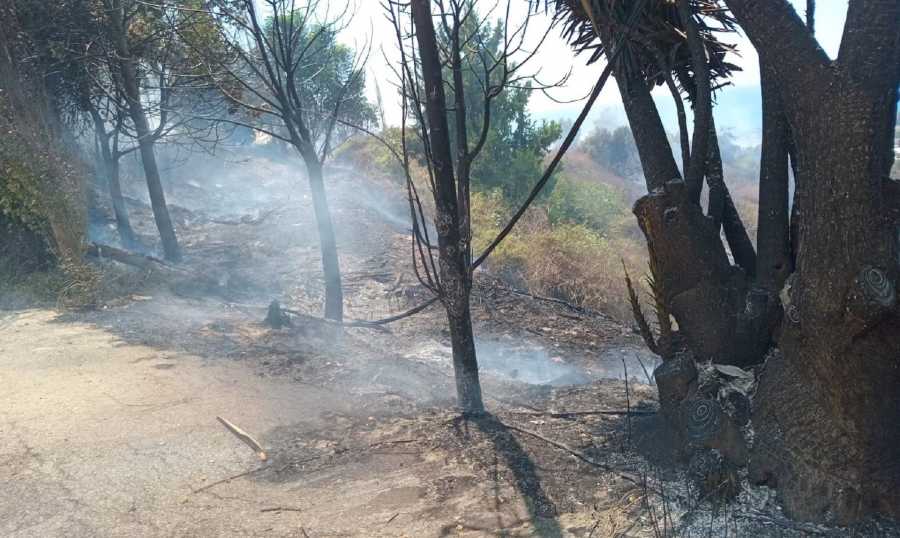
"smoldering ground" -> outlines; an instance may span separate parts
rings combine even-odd
[[[263,306],[271,301],[318,316],[324,291],[315,228],[302,161],[287,149],[247,144],[216,153],[187,155],[162,153],[170,211],[185,249],[187,264],[226,283],[230,296],[215,298],[224,303]],[[349,316],[370,320],[392,314],[428,297],[413,275],[409,253],[410,215],[404,187],[394,180],[368,177],[365,172],[338,165],[327,169],[329,202],[336,228]],[[538,338],[513,339],[511,333],[495,328],[478,332],[477,343],[482,369],[507,380],[533,384],[580,384],[604,377],[622,378],[627,368],[631,377],[646,379],[633,349],[622,354],[560,349],[558,344],[543,345]],[[170,321],[185,328],[215,323],[223,313],[221,304],[206,306],[200,301],[208,290],[192,288],[190,281],[174,286],[175,295],[196,299],[188,309],[149,303],[140,307],[156,310],[146,316]],[[136,162],[126,168],[124,187],[136,229],[150,254],[156,249],[149,206]],[[424,339],[406,356],[447,368],[450,360],[445,336]],[[107,210],[106,219],[92,222],[92,239],[100,243],[115,240],[115,227]],[[645,369],[653,370],[653,357],[641,351]]]

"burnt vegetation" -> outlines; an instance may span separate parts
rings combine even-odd
[[[630,500],[579,532],[631,536],[640,509],[657,537],[696,531],[700,504],[725,528],[743,517],[792,533],[895,527],[900,512],[900,182],[895,178],[900,60],[900,0],[849,0],[838,53],[831,59],[818,42],[814,0],[384,0],[378,11],[379,40],[361,34],[351,6],[325,0],[12,0],[0,6],[0,292],[0,308],[51,305],[93,319],[164,290],[173,303],[147,303],[147,315],[167,318],[150,344],[165,347],[183,325],[199,332],[187,310],[203,302],[231,312],[198,342],[177,342],[200,356],[216,345],[241,358],[265,354],[267,369],[361,391],[355,402],[367,413],[370,384],[394,401],[372,412],[412,438],[384,440],[367,421],[336,423],[325,444],[312,444],[279,431],[261,441],[221,417],[222,424],[266,459],[263,446],[272,441],[278,470],[258,468],[266,479],[288,480],[318,465],[355,465],[367,460],[352,454],[395,443],[457,455],[485,474],[505,465],[538,535],[562,536],[562,512],[577,512],[594,480]],[[761,133],[758,146],[741,147],[716,121],[717,98],[748,63],[739,58],[741,34],[758,55]],[[595,82],[570,121],[538,120],[528,102],[567,85],[572,72],[552,80],[541,71],[548,43],[560,37]],[[585,135],[584,124],[603,90],[617,88],[627,125],[600,125]],[[746,508],[760,491],[773,491],[785,515]],[[604,355],[625,383],[599,379],[585,364]],[[536,337],[552,349],[517,355],[521,343]],[[620,351],[603,355],[622,342],[642,342],[649,354]],[[501,532],[504,526],[457,525],[454,532]],[[319,353],[336,359],[317,370],[306,357]],[[431,341],[446,371],[432,377]],[[376,370],[356,356],[390,358]],[[346,434],[351,455],[330,447]],[[259,319],[240,329],[239,312]]]

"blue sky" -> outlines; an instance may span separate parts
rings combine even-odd
[[[719,129],[730,131],[742,145],[755,145],[759,141],[761,124],[758,63],[756,54],[746,37],[736,33],[732,41],[737,44],[740,55],[730,60],[744,70],[734,77],[731,85],[717,92],[715,114]],[[373,49],[368,66],[369,92],[374,100],[375,80],[380,84],[384,97],[388,123],[399,122],[399,104],[390,92],[392,75],[385,63],[398,61],[392,37],[393,29],[384,18],[380,2],[375,0],[355,0],[355,16],[342,37],[349,44],[359,46],[369,41]],[[602,62],[589,66],[584,65],[587,56],[576,56],[555,30],[529,65],[531,69],[539,73],[542,80],[553,80],[572,70],[567,86],[553,92],[554,99],[567,101],[586,96],[603,67]],[[847,9],[847,0],[818,0],[816,14],[816,33],[822,47],[833,59],[837,53]],[[593,110],[586,126],[600,125],[611,128],[625,124],[625,116],[615,84],[609,83],[604,90]],[[562,104],[540,94],[534,94],[529,106],[535,117],[545,119],[573,119],[581,109],[580,102]],[[673,131],[677,130],[675,110],[668,92],[660,88],[654,94],[667,128]],[[550,20],[541,16],[531,22],[532,38],[536,41]],[[512,0],[513,11],[523,16],[528,3],[523,0]],[[805,9],[805,0],[791,0],[802,17]],[[493,0],[483,0],[482,5],[486,7],[494,4]]]
[[[735,136],[738,142],[744,145],[756,145],[761,137],[761,110],[758,65],[758,58],[753,48],[744,35],[735,36],[734,42],[738,44],[740,56],[731,60],[744,70],[735,77],[733,84],[722,89],[716,93],[715,115],[717,124],[721,129],[729,131]],[[816,28],[817,38],[825,51],[832,58],[836,57],[839,46],[847,8],[847,0],[824,0],[817,3],[816,20]],[[665,90],[659,88],[654,95],[667,129],[677,130],[677,119],[674,105]],[[619,103],[614,103],[594,112],[594,122],[625,124],[624,111]],[[805,13],[805,1],[794,1],[795,8],[802,17]],[[615,97],[620,98],[616,92]]]

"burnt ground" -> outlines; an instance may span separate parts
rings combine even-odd
[[[6,312],[0,319],[0,377],[8,389],[0,398],[0,480],[0,535],[15,536],[747,536],[843,535],[842,531],[792,523],[781,515],[770,490],[748,486],[738,502],[721,508],[698,500],[675,463],[656,415],[655,389],[648,384],[654,362],[630,328],[611,318],[508,291],[480,272],[472,303],[488,417],[463,419],[454,410],[449,343],[439,306],[379,330],[339,327],[317,320],[322,302],[320,268],[310,202],[297,163],[259,156],[248,160],[216,161],[170,171],[169,199],[186,260],[181,267],[204,278],[165,279],[107,261],[98,262],[111,293],[95,311],[60,313],[44,308]],[[336,168],[329,185],[344,275],[348,317],[373,320],[406,309],[427,297],[410,272],[402,188]],[[153,252],[152,218],[138,182],[128,184],[133,223]],[[264,463],[215,421],[220,414],[255,435],[269,454]],[[261,323],[269,300],[301,312],[290,327],[274,330]],[[110,223],[100,221],[91,230],[98,241],[112,242]]]

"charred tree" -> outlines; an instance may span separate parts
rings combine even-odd
[[[636,52],[615,71],[651,193],[637,202],[635,212],[647,238],[655,286],[677,320],[693,359],[748,364],[767,358],[752,405],[753,446],[748,456],[751,478],[777,488],[789,513],[802,519],[850,522],[871,514],[900,516],[900,429],[900,309],[896,292],[900,273],[900,186],[889,178],[900,75],[900,1],[851,1],[838,59],[829,59],[812,36],[814,2],[808,2],[806,25],[786,0],[724,0],[731,13],[715,2],[682,2],[677,16],[672,5],[650,5],[639,27],[645,38],[634,40],[634,52],[660,35],[654,28],[683,27],[678,48],[664,43],[644,59]],[[719,183],[714,131],[710,129],[704,174],[710,189],[710,209],[705,216],[696,201],[698,174],[697,130],[707,118],[694,122],[694,142],[684,182],[679,177],[648,89],[668,77],[659,75],[659,49],[671,52],[669,64],[695,108],[704,104],[707,94],[697,91],[707,72],[721,77],[725,51],[702,21],[713,17],[727,29],[739,23],[760,55],[763,97],[764,133],[760,191],[759,258],[755,258],[736,219],[729,234],[729,213],[737,215]],[[573,42],[585,47],[599,34],[601,53],[624,27],[613,2],[559,2],[556,7],[568,13]],[[694,387],[693,372],[678,352],[656,371],[664,413],[672,424],[679,421],[676,405],[695,410],[710,393]],[[732,465],[742,465],[743,450],[733,450],[734,431],[729,424],[694,454],[715,448]],[[746,396],[734,393],[727,399],[736,424],[746,423]],[[732,266],[719,239],[719,216],[737,266]],[[793,209],[788,210],[789,165],[794,172],[795,190]],[[699,27],[706,54],[700,54],[692,24]],[[691,431],[680,417],[682,439],[690,441]],[[717,476],[720,466],[714,462],[704,476]]]
[[[851,3],[839,58],[831,63],[787,2],[726,1],[760,53],[763,70],[765,133],[760,191],[760,257],[754,264],[734,246],[744,242],[740,234],[727,238],[738,267],[732,267],[718,239],[717,214],[727,223],[727,205],[718,189],[713,153],[704,170],[710,187],[710,212],[705,216],[696,203],[697,176],[668,182],[658,171],[675,169],[664,141],[643,126],[654,119],[648,96],[633,97],[646,89],[640,70],[619,68],[615,75],[626,80],[624,99],[639,147],[651,193],[637,203],[634,210],[647,237],[656,281],[697,359],[744,364],[761,359],[779,322],[779,350],[771,354],[754,401],[752,416],[756,434],[750,466],[755,479],[776,486],[793,516],[847,522],[874,512],[895,515],[900,511],[896,486],[899,482],[900,437],[895,426],[900,410],[900,381],[897,364],[900,347],[900,318],[897,306],[898,242],[894,182],[887,179],[892,162],[892,137],[898,86],[898,2]],[[788,157],[795,168],[796,190],[793,234],[788,223]],[[662,370],[666,394],[681,394],[683,382]],[[699,404],[688,395],[683,405]]]
[[[528,19],[512,29],[501,20],[495,27],[479,16],[479,2],[460,1],[436,2],[414,0],[385,3],[387,17],[393,24],[402,66],[396,73],[402,89],[401,149],[391,149],[405,172],[413,227],[413,266],[419,281],[442,301],[447,312],[453,355],[459,404],[466,413],[481,413],[483,408],[470,309],[470,297],[474,270],[503,238],[550,177],[562,154],[574,139],[575,127],[563,143],[558,154],[510,223],[478,257],[473,256],[470,199],[472,169],[490,152],[486,151],[492,130],[497,128],[495,116],[505,92],[522,92],[523,88],[548,89],[560,82],[544,83],[521,70],[536,52],[527,43]],[[424,148],[422,157],[427,173],[428,189],[433,195],[435,208],[434,227],[438,235],[436,248],[429,235],[426,216],[409,165],[411,154],[407,142],[406,118],[411,119]],[[588,101],[593,102],[603,85],[600,81]],[[580,125],[586,114],[585,110],[575,124]],[[606,70],[602,82],[610,75]]]
[[[323,168],[321,161],[307,149],[304,159],[308,173],[310,190],[319,239],[325,285],[325,318],[337,321],[343,320],[343,293],[339,260],[335,233],[325,187]]]
[[[118,128],[108,131],[104,119],[92,102],[87,104],[94,127],[95,137],[99,151],[98,159],[109,193],[118,232],[122,246],[126,249],[134,249],[139,245],[130,222],[124,198],[121,191],[120,172],[120,154],[118,150]]]
[[[682,178],[659,113],[650,91],[654,84],[676,78],[696,110],[710,108],[709,92],[697,91],[698,86],[709,85],[711,75],[724,76],[721,56],[706,29],[702,37],[694,30],[693,48],[686,41],[682,49],[709,48],[713,52],[686,51],[663,66],[673,72],[660,75],[660,49],[638,31],[634,31],[636,45],[648,51],[645,58],[634,54],[613,60],[615,76],[643,167],[648,194],[635,203],[634,212],[647,240],[655,291],[675,318],[696,359],[743,365],[760,362],[770,339],[756,312],[756,302],[748,303],[756,261],[756,253],[725,184],[713,118],[710,109],[695,122],[691,151],[681,151],[688,156],[685,165],[689,181]],[[585,18],[595,21],[603,49],[609,57],[611,42],[628,28],[627,21],[620,20],[610,11]],[[662,16],[673,26],[694,26],[692,19],[683,20],[684,8],[659,14],[643,13],[644,18]],[[706,214],[700,205],[699,194],[705,180],[709,187],[710,206]],[[737,267],[733,267],[719,235],[723,229]],[[694,69],[695,62],[709,62],[709,68]],[[708,73],[701,81],[689,73]]]
[[[775,297],[782,288],[787,277],[793,270],[793,263],[789,229],[789,160],[790,132],[775,82],[775,75],[772,66],[760,65],[760,79],[762,98],[762,116],[763,130],[759,190],[758,246],[759,256],[757,270],[759,283]]]
[[[156,159],[153,134],[142,101],[137,62],[131,53],[128,38],[124,7],[121,0],[105,0],[104,4],[109,16],[108,28],[110,40],[114,45],[123,92],[128,102],[128,112],[134,126],[156,225],[159,232],[163,249],[166,259],[178,262],[181,258],[181,252],[169,213]]]
[[[351,87],[359,89],[364,72],[365,56],[351,56],[352,65],[334,64],[341,49],[333,37],[345,27],[344,14],[328,20],[318,20],[320,1],[293,2],[288,0],[263,0],[263,12],[253,0],[213,0],[209,5],[207,15],[214,21],[215,45],[211,49],[203,39],[192,45],[218,89],[232,106],[231,114],[215,117],[216,122],[242,126],[268,135],[287,144],[295,150],[305,165],[319,241],[325,288],[325,318],[337,321],[343,320],[343,294],[340,265],[334,226],[327,195],[324,165],[333,149],[333,134],[336,128],[345,126],[344,110],[349,100],[345,95]],[[324,72],[339,72],[339,80],[320,81],[318,77]]]
[[[830,516],[845,523],[874,512],[900,516],[900,467],[900,430],[895,426],[900,418],[900,319],[897,303],[897,279],[900,266],[896,214],[891,206],[889,172],[893,162],[893,129],[897,108],[897,88],[900,81],[900,2],[851,2],[838,58],[833,62],[827,57],[791,6],[783,1],[761,3],[748,0],[725,0],[757,50],[763,64],[769,66],[791,130],[798,161],[796,187],[802,214],[798,228],[801,249],[796,254],[796,266],[783,295],[786,301],[779,355],[770,360],[760,383],[753,414],[757,445],[751,467],[755,477],[778,487],[789,511],[797,517],[819,520]]]
[[[465,413],[480,413],[484,411],[479,378],[469,300],[472,282],[468,243],[461,232],[464,222],[461,210],[467,210],[466,206],[460,207],[457,188],[468,196],[464,186],[460,184],[454,173],[447,105],[445,99],[442,69],[429,0],[413,0],[410,5],[420,58],[425,97],[424,105],[427,121],[431,161],[434,172],[436,217],[435,221],[438,238],[441,295],[448,317],[458,402]]]

